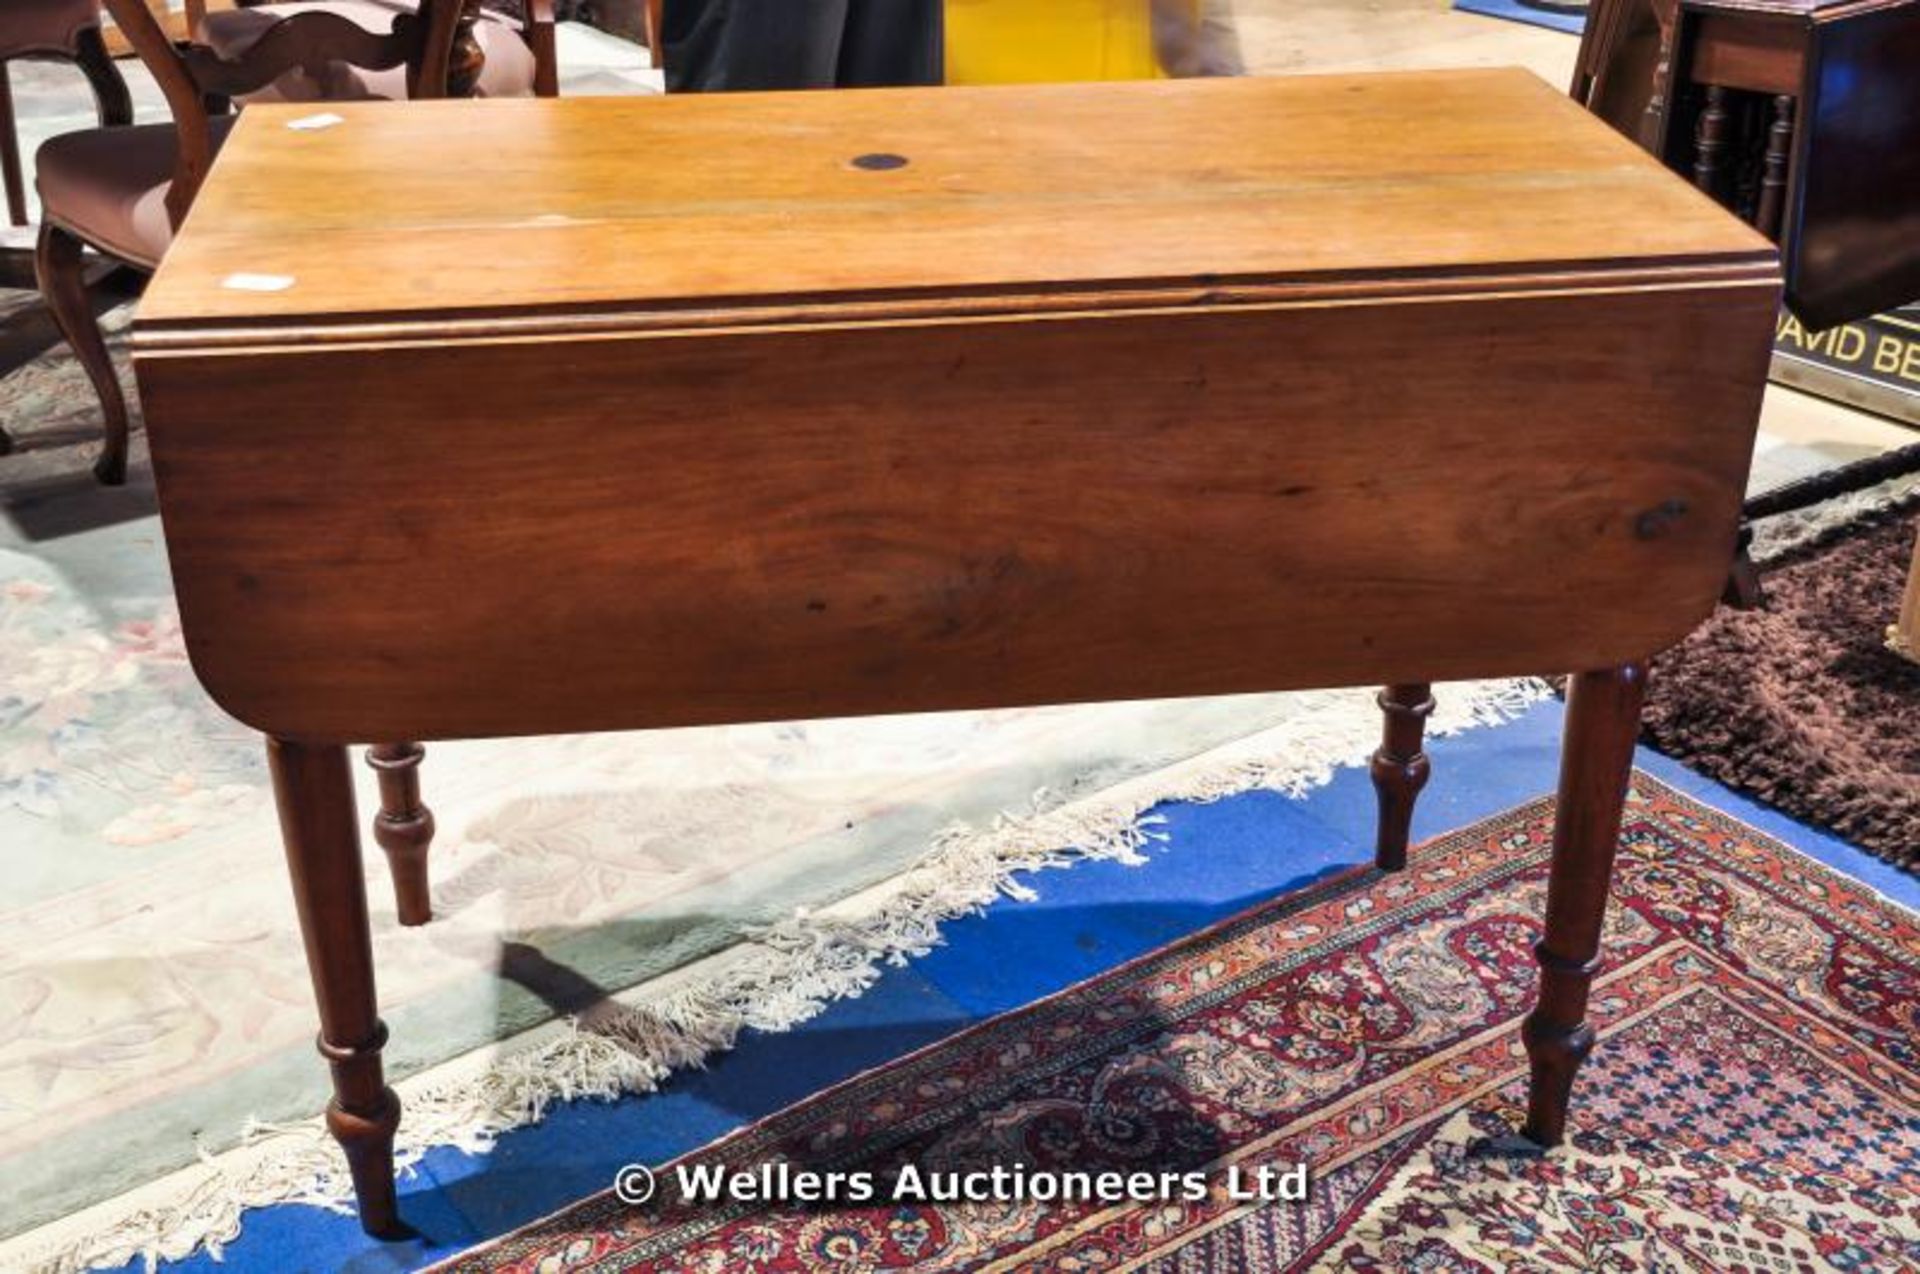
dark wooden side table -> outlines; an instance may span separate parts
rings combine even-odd
[[[1585,1019],[1648,657],[1685,634],[1712,608],[1731,550],[1780,289],[1774,248],[1559,94],[1523,72],[1476,72],[711,97],[347,105],[333,127],[291,127],[302,108],[247,111],[141,307],[135,345],[170,556],[194,669],[224,708],[266,734],[335,1096],[328,1118],[352,1162],[365,1226],[396,1227],[390,1152],[400,1106],[387,1085],[347,745],[372,740],[423,740],[1387,683],[1388,741],[1377,769],[1392,822],[1426,773],[1418,739],[1431,679],[1574,669],[1537,1004],[1523,1030],[1534,1076],[1527,1132],[1545,1146],[1563,1138],[1573,1074],[1594,1040]],[[1382,832],[1382,863],[1402,857],[1403,822]]]
[[[1781,244],[1787,303],[1804,323],[1819,329],[1892,309],[1920,298],[1920,24],[1920,0],[1596,0],[1587,26],[1572,87],[1572,94]]]
[[[1786,301],[1802,325],[1817,332],[1920,300],[1920,74],[1920,0],[1597,0],[1585,31],[1570,91],[1575,98],[1782,246]],[[1748,518],[1809,506],[1920,466],[1920,445],[1842,469],[1749,503]],[[1762,601],[1762,582],[1744,549],[1752,534],[1744,525],[1725,600],[1749,609]]]

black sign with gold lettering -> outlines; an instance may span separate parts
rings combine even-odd
[[[1912,423],[1920,423],[1920,304],[1820,331],[1809,330],[1783,308],[1779,319],[1775,345],[1774,378],[1786,384]]]

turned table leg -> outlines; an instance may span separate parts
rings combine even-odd
[[[1644,663],[1577,674],[1569,689],[1543,939],[1534,948],[1541,975],[1538,1002],[1523,1024],[1523,1038],[1532,1066],[1526,1136],[1545,1148],[1563,1141],[1573,1077],[1594,1043],[1594,1031],[1585,1019],[1590,982],[1600,966],[1600,938],[1646,683]]]
[[[380,1237],[400,1231],[393,1171],[393,1143],[400,1116],[399,1098],[384,1083],[380,1056],[387,1030],[378,1017],[369,923],[348,758],[344,745],[311,745],[269,738],[268,754],[291,879],[321,1022],[318,1049],[331,1067],[335,1096],[327,1111],[327,1125],[349,1160],[363,1230]]]
[[[1422,747],[1425,721],[1435,708],[1429,683],[1406,683],[1387,686],[1376,699],[1384,715],[1382,744],[1371,759],[1370,773],[1377,795],[1379,812],[1376,845],[1376,866],[1383,871],[1398,871],[1405,867],[1410,836],[1411,820],[1417,796],[1430,778],[1430,762]]]
[[[381,807],[372,824],[373,836],[388,858],[400,923],[409,926],[424,925],[432,918],[427,858],[436,827],[431,812],[421,801],[418,768],[424,756],[424,748],[416,742],[376,744],[368,749],[366,761],[378,774]]]

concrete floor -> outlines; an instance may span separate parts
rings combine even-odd
[[[1578,39],[1542,28],[1455,12],[1448,0],[1232,0],[1248,70],[1261,74],[1516,65],[1527,67],[1557,86],[1570,82]]]

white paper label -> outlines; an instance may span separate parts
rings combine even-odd
[[[222,287],[232,290],[255,292],[279,292],[292,288],[297,280],[291,276],[242,272],[229,275],[223,281]]]

